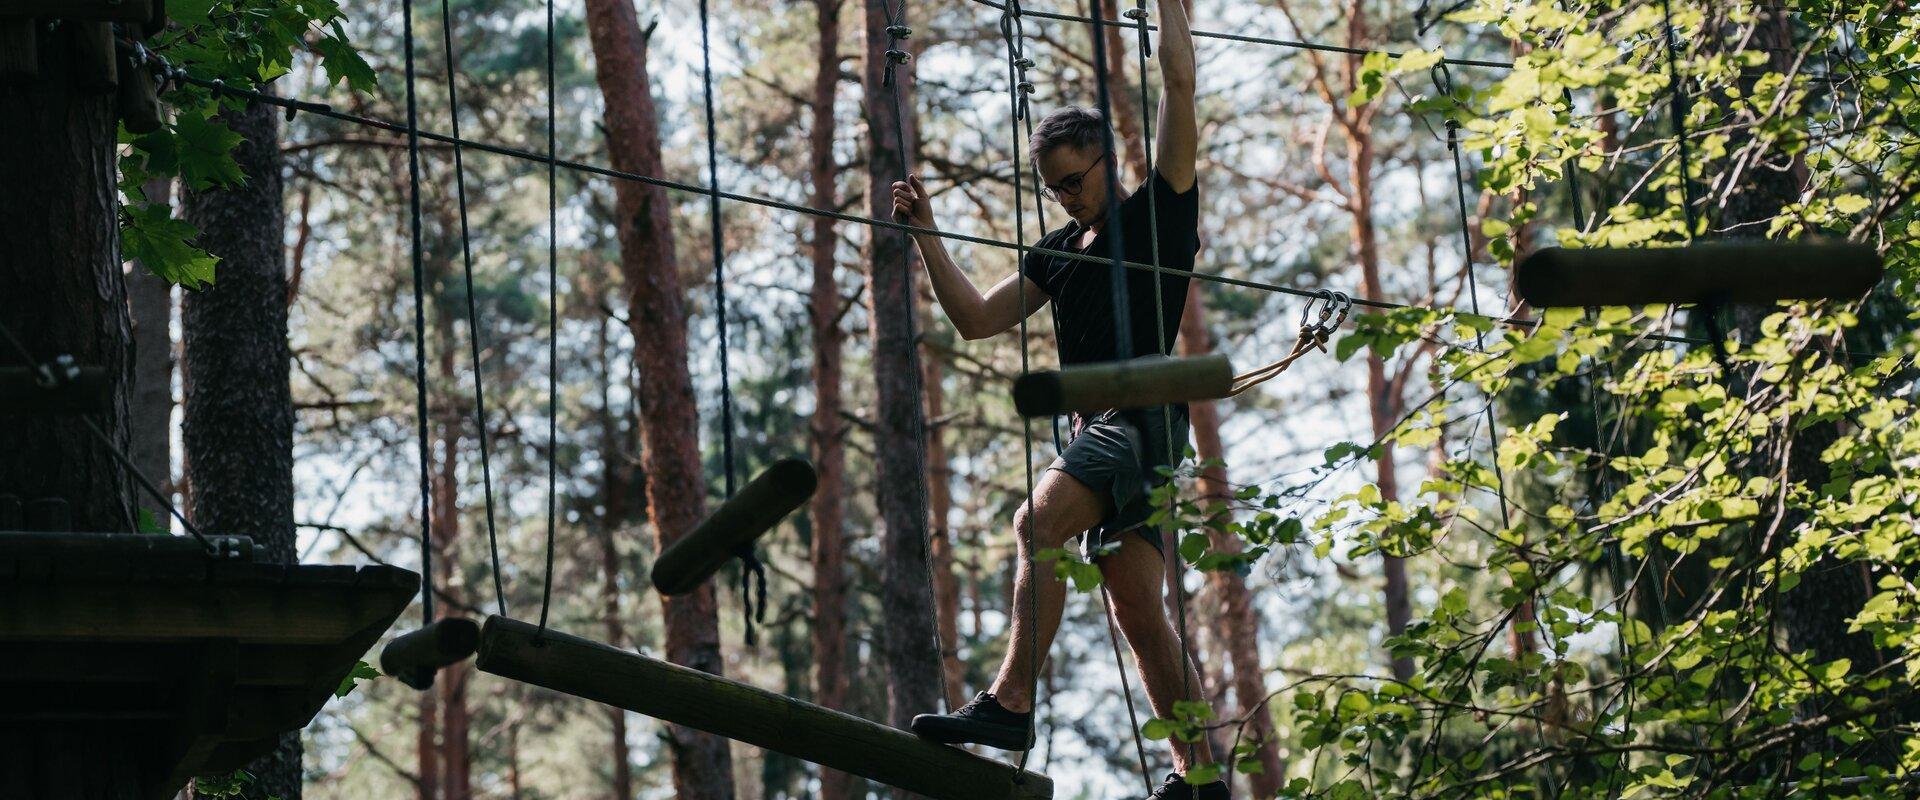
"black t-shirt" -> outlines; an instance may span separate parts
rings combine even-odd
[[[1036,252],[1026,253],[1021,271],[1051,298],[1061,365],[1118,360],[1119,355],[1114,314],[1110,229],[1101,231],[1085,250],[1071,245],[1085,230],[1077,221],[1070,220],[1066,226],[1045,235],[1035,246],[1046,249],[1086,253],[1102,260],[1086,261]],[[1191,272],[1198,249],[1198,182],[1184,193],[1176,192],[1157,171],[1151,176],[1152,191],[1145,183],[1121,202],[1118,222],[1126,261],[1154,265],[1154,244],[1149,233],[1155,220],[1158,224],[1158,266]],[[1156,328],[1154,272],[1125,266],[1125,283],[1133,345],[1131,355],[1170,354],[1178,331],[1190,279],[1186,276],[1159,273],[1166,349],[1162,350]]]

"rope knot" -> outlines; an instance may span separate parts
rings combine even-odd
[[[1021,57],[1014,61],[1015,67],[1021,70],[1029,69],[1035,67],[1035,63],[1031,58]]]
[[[912,33],[911,27],[900,24],[886,26],[886,31],[890,38],[897,40],[909,38]]]
[[[1144,22],[1148,17],[1148,10],[1142,7],[1134,7],[1136,8],[1126,9],[1123,13],[1124,17],[1140,22]]]
[[[891,87],[895,85],[894,74],[895,65],[903,65],[911,62],[911,54],[906,51],[897,49],[891,49],[886,52],[887,63],[883,73],[883,86]]]

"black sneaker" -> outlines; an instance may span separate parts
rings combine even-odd
[[[1223,779],[1197,786],[1187,784],[1182,776],[1176,773],[1170,773],[1161,786],[1153,791],[1147,800],[1229,800],[1229,786]]]
[[[1017,713],[1004,708],[991,693],[982,692],[960,708],[949,714],[924,714],[914,717],[910,725],[911,730],[921,737],[948,744],[980,744],[1005,750],[1024,751],[1032,747],[1034,736],[1031,712]]]

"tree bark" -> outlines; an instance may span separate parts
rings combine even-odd
[[[435,563],[436,581],[444,601],[436,604],[437,617],[459,616],[458,607],[469,603],[458,565],[462,563],[458,467],[463,421],[460,406],[449,398],[442,401],[439,469],[432,477]],[[441,670],[433,689],[439,693],[439,735],[441,779],[444,800],[467,800],[471,797],[470,712],[467,703],[467,688],[471,667],[464,659]],[[437,380],[440,387],[457,386],[456,361],[457,343],[453,332],[454,314],[441,302],[434,319]],[[449,272],[446,262],[436,259],[437,263],[430,266],[430,292],[440,297]]]
[[[186,295],[182,304],[184,387],[183,446],[194,467],[197,486],[192,498],[192,518],[204,531],[251,536],[261,558],[282,564],[296,561],[293,516],[292,448],[293,428],[283,240],[284,214],[277,110],[254,102],[238,112],[224,112],[221,119],[243,139],[232,153],[246,179],[240,186],[185,193],[185,217],[201,231],[200,244],[219,261],[217,281],[211,287]],[[259,779],[245,790],[245,797],[297,800],[302,786],[299,732],[284,733],[280,748],[246,768]]]
[[[837,233],[834,219],[820,215],[812,219],[810,314],[814,367],[815,410],[811,422],[811,449],[818,482],[809,507],[812,541],[810,558],[814,576],[812,640],[816,659],[816,693],[821,706],[848,711],[849,691],[848,643],[845,629],[847,597],[844,528],[845,454],[840,415],[845,335],[839,325],[842,301],[837,280]],[[816,67],[811,104],[812,125],[809,138],[813,206],[836,209],[839,169],[833,148],[837,129],[835,105],[839,80],[842,0],[815,0],[817,23]],[[843,772],[821,768],[821,800],[853,800],[858,779]]]
[[[930,479],[929,502],[937,632],[939,637],[943,694],[950,709],[965,703],[965,667],[959,656],[958,630],[959,582],[954,572],[953,533],[949,525],[952,504],[951,485],[953,474],[944,444],[944,426],[938,422],[944,416],[943,367],[941,356],[930,348],[921,348],[926,418],[936,422],[928,429],[927,468]],[[919,318],[924,323],[930,315],[922,313]]]
[[[1275,746],[1271,710],[1265,706],[1266,690],[1258,646],[1260,636],[1258,615],[1244,577],[1233,571],[1207,572],[1207,586],[1219,601],[1219,613],[1214,622],[1215,635],[1228,655],[1240,715],[1251,720],[1245,729],[1247,739],[1260,743],[1254,755],[1262,770],[1247,777],[1254,797],[1273,797],[1282,786],[1284,776]],[[1232,495],[1220,432],[1221,414],[1216,401],[1190,403],[1189,414],[1197,459],[1205,466],[1198,477],[1200,493],[1207,515],[1228,514]],[[1189,289],[1187,305],[1181,321],[1180,346],[1183,355],[1194,356],[1212,353],[1215,344],[1206,322],[1207,308],[1203,286],[1196,284]],[[1210,548],[1221,553],[1240,553],[1244,549],[1239,538],[1218,525],[1209,525]]]
[[[165,490],[171,487],[171,415],[173,407],[172,382],[174,351],[170,325],[173,314],[173,285],[149,272],[146,265],[135,260],[127,271],[128,306],[133,322],[133,383],[131,393],[130,457],[136,468]],[[170,205],[173,180],[162,178],[150,180],[142,187],[148,203]],[[157,501],[142,497],[138,504],[164,530],[171,527],[171,517]]]
[[[112,92],[85,89],[73,84],[75,50],[66,25],[60,30],[36,29],[39,77],[30,81],[0,84],[0,100],[9,111],[0,120],[0,208],[8,222],[0,227],[0,320],[38,363],[66,353],[80,363],[104,366],[116,385],[109,413],[95,418],[111,440],[124,450],[128,445],[131,322],[127,308],[118,233],[116,122]],[[0,435],[0,494],[63,498],[72,509],[71,528],[81,531],[133,532],[133,483],[78,419],[3,416]],[[0,366],[25,366],[12,346],[0,341]],[[114,777],[97,775],[103,783],[113,784]]]
[[[883,526],[882,565],[883,650],[888,664],[889,722],[905,728],[913,715],[937,710],[940,696],[939,659],[928,562],[927,484],[922,403],[914,391],[918,370],[914,335],[913,277],[919,268],[908,237],[900,231],[873,228],[869,275],[874,369],[878,393],[874,435],[878,466],[878,504]],[[889,68],[886,0],[866,0],[865,110],[869,133],[868,169],[870,213],[877,218],[891,218],[891,183],[906,174],[908,149],[915,140],[911,114],[913,74],[906,64],[893,68],[897,86],[887,86],[884,78]],[[907,20],[907,4],[902,0],[898,13]]]
[[[614,378],[611,320],[603,318],[598,328],[601,374],[599,383],[602,473],[601,514],[596,532],[601,564],[602,617],[608,644],[615,647],[626,647],[627,634],[622,621],[619,558],[615,535],[631,514],[628,498],[633,490],[633,469],[626,437],[621,434],[611,402],[609,388]],[[617,800],[633,798],[632,755],[628,739],[628,711],[611,706],[603,706],[610,725],[610,758],[612,762],[612,796]],[[596,287],[590,296],[603,297],[605,292]]]
[[[698,442],[698,418],[688,366],[687,319],[665,190],[629,180],[614,184],[621,269],[629,299],[628,318],[635,341],[635,359],[642,386],[640,408],[648,500],[657,549],[664,550],[692,529],[704,515],[704,487]],[[595,61],[596,79],[605,100],[609,157],[615,169],[647,175],[663,174],[658,119],[646,64],[649,45],[629,0],[586,0],[587,23]],[[690,594],[662,599],[667,660],[718,675],[722,670],[715,595],[710,583]],[[728,741],[681,726],[669,725],[667,731],[673,756],[675,796],[689,800],[717,800],[735,795]]]

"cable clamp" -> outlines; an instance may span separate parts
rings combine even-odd
[[[80,369],[74,357],[69,354],[59,354],[50,361],[38,365],[35,369],[35,383],[41,389],[52,390],[78,379],[80,375]]]
[[[905,64],[910,62],[912,58],[911,54],[904,50],[894,49],[886,50],[886,56],[891,63],[898,64]]]
[[[1123,16],[1136,21],[1143,22],[1148,18],[1148,10],[1142,7],[1134,7],[1123,11]]]
[[[900,24],[888,25],[885,30],[892,39],[905,39],[911,36],[912,32],[911,27]]]

